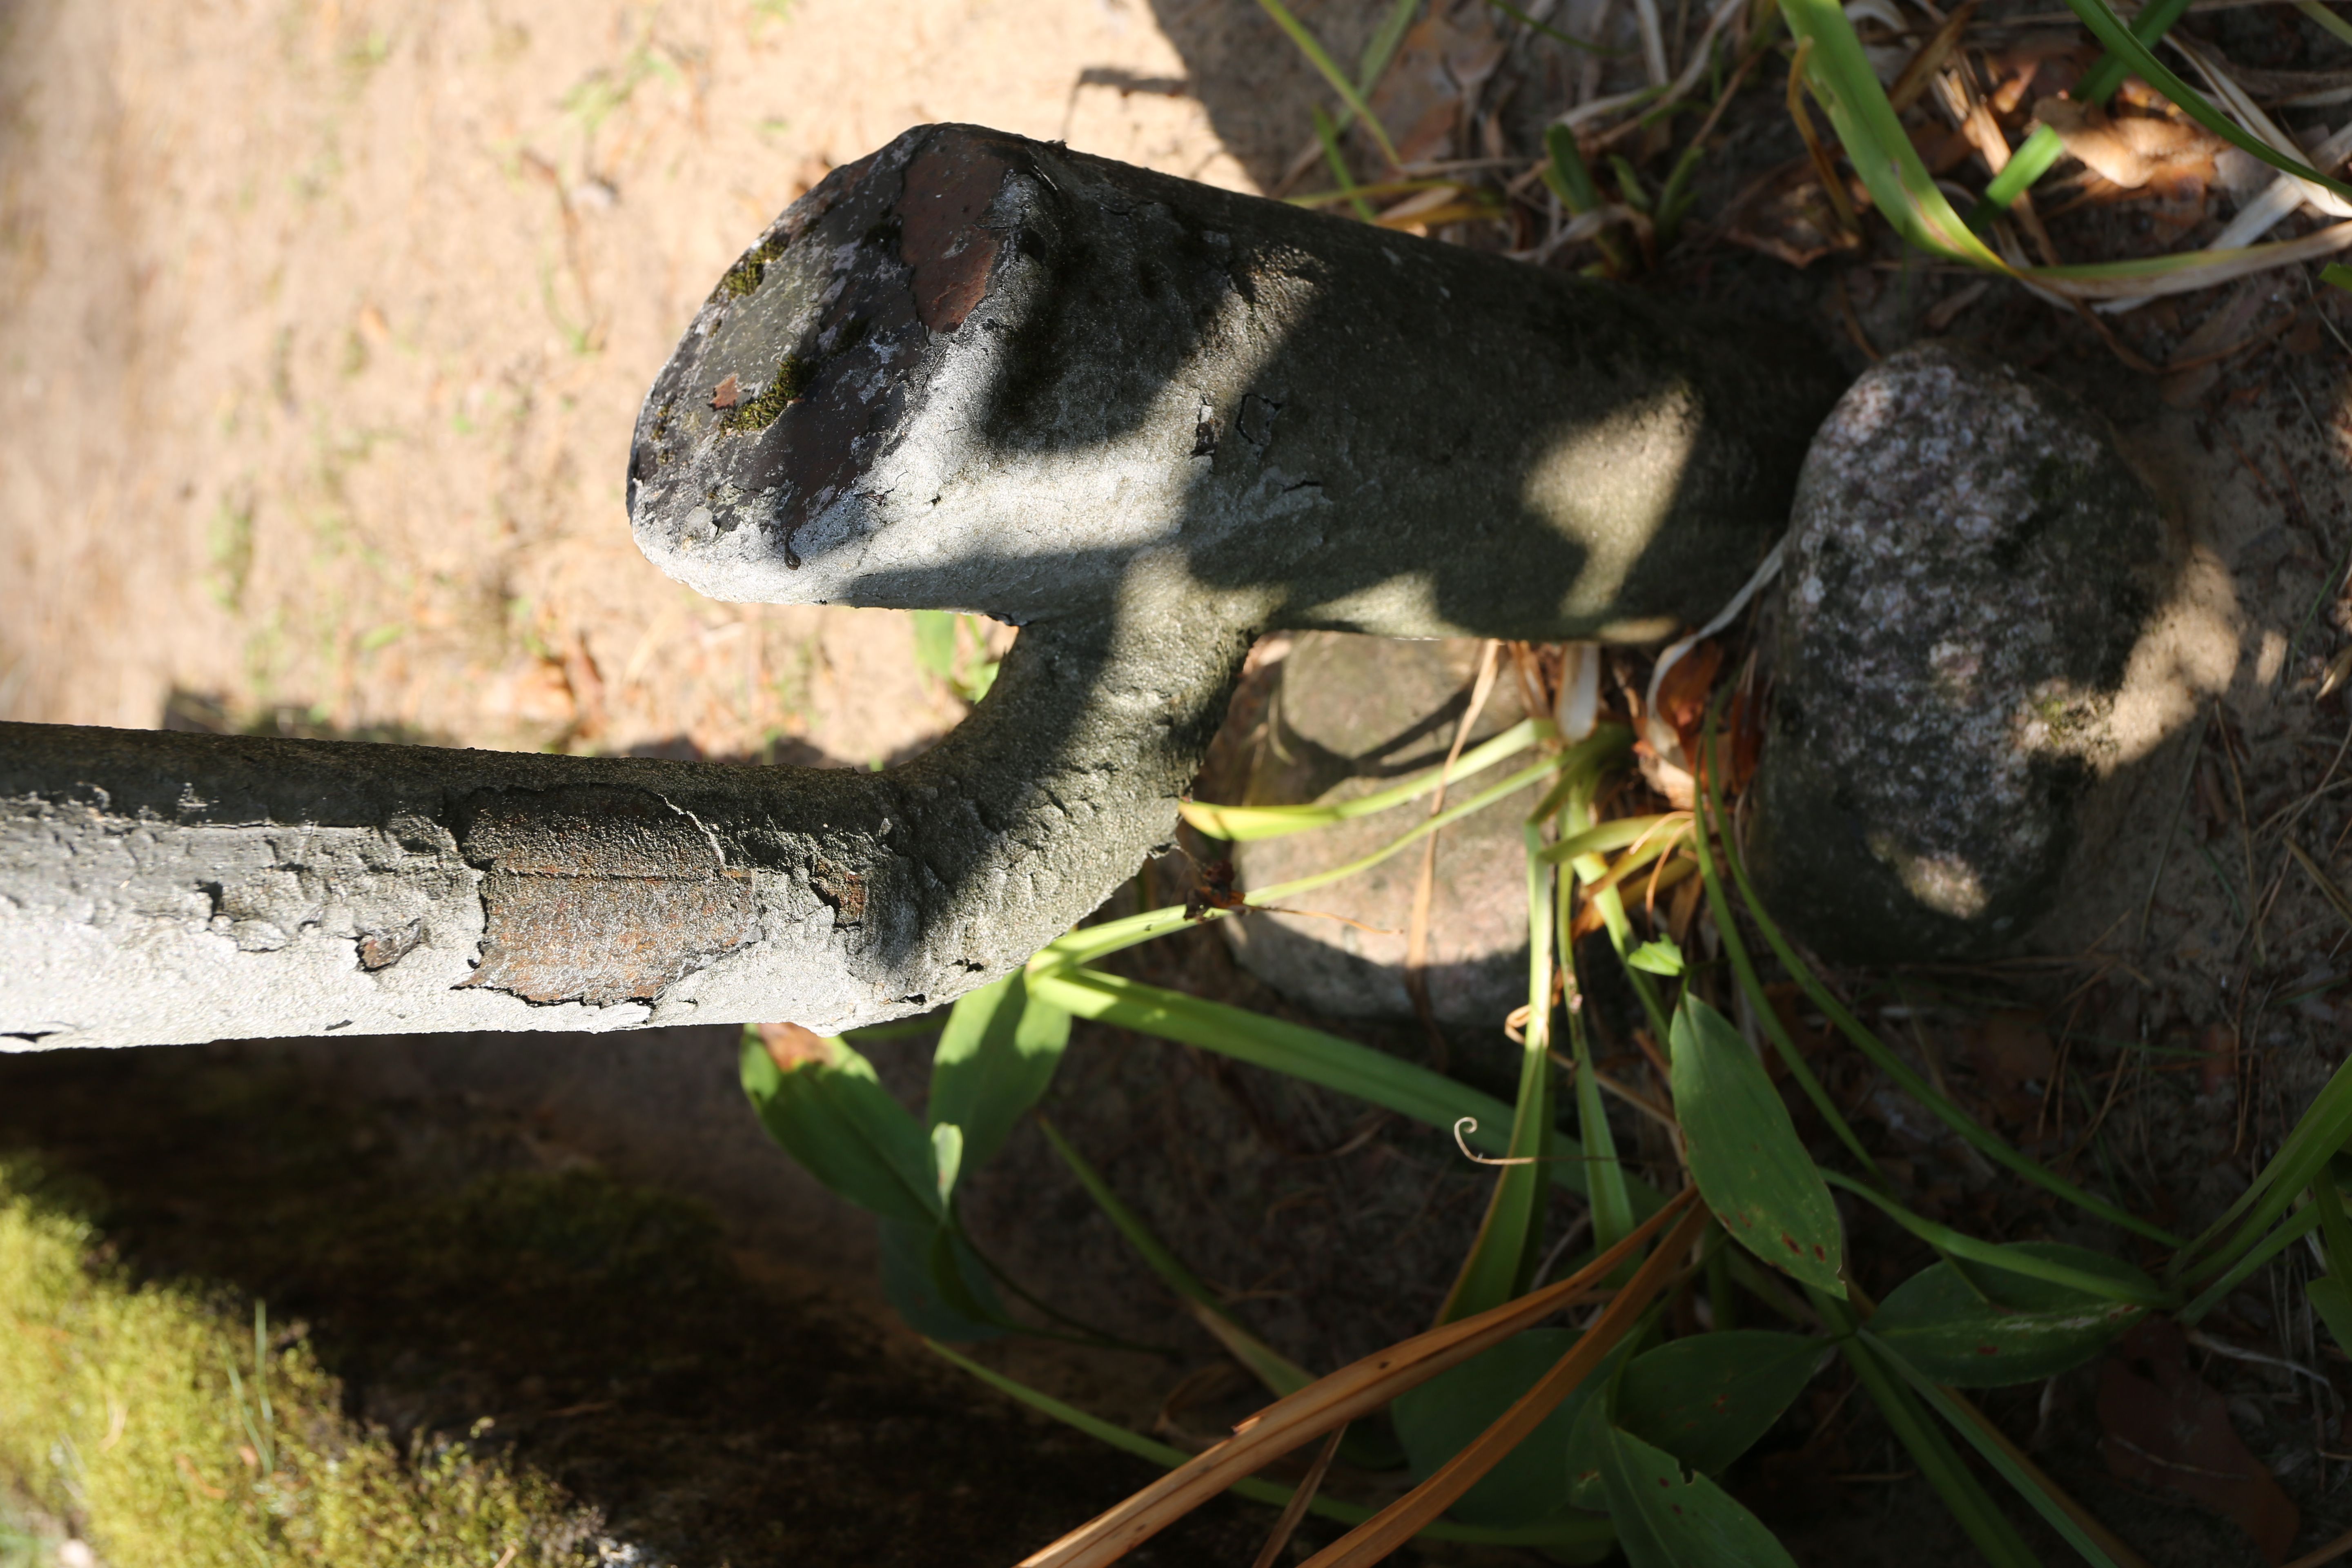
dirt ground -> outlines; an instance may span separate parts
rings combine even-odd
[[[445,743],[869,765],[928,744],[963,705],[915,665],[909,622],[891,613],[713,605],[660,578],[628,541],[620,482],[638,398],[698,299],[747,240],[824,170],[924,120],[970,119],[1244,190],[1276,188],[1305,143],[1315,78],[1247,0],[818,0],[609,5],[525,0],[135,6],[96,0],[0,0],[0,719],[413,738]],[[2136,707],[2102,812],[2111,843],[2023,962],[1856,984],[1869,1018],[2007,1136],[2175,1226],[2191,1228],[2238,1192],[2345,1053],[2352,990],[2345,575],[2352,558],[2352,310],[2293,269],[2153,306],[2105,327],[2165,374],[2130,368],[2089,323],[1884,243],[1797,268],[1730,233],[1738,197],[1801,153],[1773,82],[1757,81],[1700,179],[1696,221],[1723,217],[1648,286],[1799,321],[1861,365],[1920,337],[1949,335],[2041,370],[2105,414],[2167,507],[2175,594],[2135,673]],[[1293,1354],[1323,1366],[1423,1322],[1478,1197],[1444,1152],[1392,1131],[1356,1146],[1353,1111],[1115,1031],[1082,1029],[1051,1109],[1170,1240]],[[466,1173],[603,1163],[715,1203],[741,1256],[842,1283],[871,1278],[871,1234],[756,1140],[699,1133],[730,1112],[727,1040],[706,1030],[638,1041],[362,1042],[206,1059],[280,1096],[286,1053],[345,1097],[320,1139],[350,1139],[351,1101],[394,1104],[392,1131]],[[2216,1350],[2200,1359],[2248,1440],[2305,1510],[2305,1546],[2346,1525],[2344,1364],[2303,1303],[2300,1252],[2208,1325],[2217,1343],[2324,1369],[2335,1384]],[[1809,1563],[1937,1563],[1952,1532],[1880,1429],[1811,1406],[1746,1495]],[[1123,1332],[1175,1332],[1168,1305],[1027,1133],[972,1200],[982,1238]],[[2069,1485],[2161,1564],[2256,1561],[2210,1516],[2112,1479],[2099,1461],[2090,1381],[1992,1405]],[[2054,1225],[1860,1069],[1825,1072],[1930,1213],[2008,1239]],[[137,1192],[194,1180],[213,1143],[165,1161],[109,1134],[96,1067],[5,1063],[0,1121]],[[202,1207],[210,1267],[258,1289],[348,1288],[257,1254],[214,1220],[316,1177],[296,1143],[287,1160],[236,1166]],[[2225,197],[2200,190],[2194,211],[2175,195],[2053,213],[2051,233],[2074,255],[2129,254],[2218,228]],[[1046,1357],[1024,1371],[1134,1426],[1208,1421],[1161,1405],[1179,1374]],[[1144,977],[1274,1007],[1206,936],[1138,957]],[[2270,6],[2200,20],[2237,58],[2295,68],[2315,46]],[[1535,118],[1598,79],[1555,58],[1479,130],[1527,156]],[[612,1479],[637,1436],[617,1430],[574,1479],[621,1515],[688,1495]],[[534,1407],[520,1351],[495,1338],[458,1386],[504,1409]],[[1295,8],[1350,60],[1381,6],[1334,0]],[[165,1127],[184,1081],[142,1066],[134,1127]],[[391,1365],[402,1338],[379,1317],[350,1328],[351,1365]],[[1882,1291],[1919,1257],[1855,1215]],[[925,1044],[874,1053],[893,1087],[915,1093]],[[1167,1560],[1233,1556],[1221,1525]],[[430,1367],[383,1378],[390,1398],[434,1386]],[[988,1549],[1044,1540],[1024,1512]],[[654,1096],[670,1050],[688,1088]],[[1559,19],[1593,22],[1601,0],[1570,0]],[[202,1133],[235,1149],[240,1111]]]
[[[8,432],[0,520],[9,610],[0,620],[0,715],[149,728],[176,704],[189,717],[502,746],[555,745],[866,763],[900,754],[952,722],[959,706],[916,673],[904,618],[866,612],[716,605],[667,582],[630,543],[621,494],[630,430],[645,389],[711,282],[779,210],[829,168],[926,121],[970,119],[1241,189],[1251,184],[1194,99],[1170,91],[1186,68],[1139,0],[941,5],[908,0],[584,5],[538,0],[147,5],[9,0],[0,22],[0,426]]]

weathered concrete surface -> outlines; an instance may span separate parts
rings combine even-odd
[[[1022,961],[1096,904],[1172,826],[1172,806],[1214,730],[1246,639],[1217,624],[1116,627],[1096,619],[1034,628],[1016,643],[987,702],[937,749],[889,773],[761,768],[0,724],[0,1043],[22,1046],[145,1044],[253,1036],[445,1029],[596,1029],[787,1016],[829,1031],[931,1006]]]
[[[1636,295],[967,127],[924,127],[827,177],[723,277],[647,398],[629,469],[634,531],[657,565],[723,598],[978,610],[1027,626],[990,699],[938,750],[886,776],[11,726],[0,731],[0,1038],[52,1047],[317,1033],[561,1028],[786,1018],[828,1032],[930,1007],[1005,971],[1093,909],[1173,828],[1173,806],[1212,735],[1251,637],[1266,627],[1324,626],[1407,636],[1654,637],[1711,606],[1769,546],[1835,374],[1802,347],[1687,320]]]
[[[925,127],[832,175],[776,223],[713,294],[646,403],[630,476],[638,542],[663,569],[714,598],[964,607],[1022,624],[1111,596],[1141,558],[1165,558],[1245,623],[1381,634],[1653,639],[1704,616],[1739,585],[1782,529],[1798,465],[1841,380],[1807,345],[1591,281],[968,127]]]
[[[2133,653],[2165,593],[2165,529],[2153,497],[2116,452],[2104,425],[2057,388],[1990,360],[1940,346],[1896,354],[1859,380],[1821,430],[1804,468],[1789,540],[1769,735],[1758,781],[1749,852],[1766,904],[1824,955],[1868,963],[1954,959],[1990,953],[2018,942],[2051,904],[2078,837],[2077,810],[2116,752],[2114,720]]]
[[[1218,798],[1250,805],[1336,802],[1362,796],[1443,762],[1465,706],[1481,645],[1476,640],[1410,641],[1307,632],[1281,658],[1251,675],[1235,707],[1262,694],[1263,711]],[[1424,857],[1418,847],[1292,901],[1305,913],[1263,911],[1215,923],[1244,966],[1300,1005],[1334,1016],[1410,1020],[1416,1015],[1405,982],[1410,921]],[[1433,1012],[1442,1023],[1493,1028],[1527,998],[1526,882],[1520,821],[1536,798],[1532,785],[1523,798],[1499,804],[1440,833],[1423,973]],[[1233,857],[1241,888],[1269,886],[1331,868],[1376,850],[1418,823],[1430,808],[1426,800],[1311,832],[1234,846]],[[1503,672],[1471,732],[1474,744],[1525,718],[1516,680]],[[1529,759],[1526,755],[1456,784],[1448,798],[1456,802]]]

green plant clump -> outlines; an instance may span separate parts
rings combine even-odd
[[[578,1507],[544,1479],[478,1456],[463,1443],[413,1447],[408,1453],[342,1415],[340,1389],[299,1340],[281,1344],[258,1303],[249,1317],[224,1293],[135,1283],[105,1256],[96,1226],[23,1163],[0,1163],[0,1483],[73,1525],[111,1568],[247,1568],[280,1564],[473,1568],[593,1563]]]

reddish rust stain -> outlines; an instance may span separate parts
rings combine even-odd
[[[1813,1244],[1811,1249],[1818,1261],[1826,1262],[1826,1253],[1825,1247],[1821,1244]]]
[[[986,141],[967,135],[942,137],[916,156],[906,171],[898,211],[901,226],[901,258],[914,272],[913,289],[918,315],[924,326],[936,332],[954,332],[987,292],[988,275],[1000,251],[999,237],[979,223],[1003,185],[1012,165]]]
[[[478,966],[464,984],[504,991],[535,1003],[650,1001],[686,974],[756,939],[761,931],[750,873],[724,866],[702,828],[654,795],[625,787],[577,786],[550,791],[485,791],[460,803],[462,853],[483,871],[484,942]]]
[[[1803,1253],[1803,1249],[1794,1238],[1784,1232],[1780,1238],[1785,1247],[1801,1257]]]
[[[1976,1353],[1981,1356],[1994,1356],[2000,1353],[1995,1346],[1989,1344],[1982,1344],[1976,1348]]]
[[[713,409],[721,410],[735,408],[740,400],[739,376],[730,374],[714,389],[709,404]]]

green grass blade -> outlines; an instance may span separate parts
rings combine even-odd
[[[926,1347],[984,1384],[1024,1405],[1115,1448],[1173,1470],[1196,1457],[1100,1419],[973,1361],[929,1338]],[[1420,1532],[1424,1539],[1498,1545],[1605,1549],[1615,1538],[1605,1519],[1555,1521],[1526,1529],[1485,1529],[1441,1521]],[[1295,1489],[1247,1477],[1228,1489],[1249,1500],[1278,1507],[1289,1502]],[[1357,1525],[1373,1517],[1371,1510],[1319,1495],[1308,1504],[1309,1511],[1345,1524]]]
[[[1566,837],[1541,850],[1540,858],[1550,864],[1579,858],[1588,854],[1603,853],[1626,848],[1647,837],[1671,844],[1675,836],[1663,828],[1680,818],[1680,812],[1661,815],[1612,819]]]
[[[1818,1291],[1808,1291],[1819,1314],[1833,1333],[1857,1377],[1921,1472],[1965,1532],[1993,1568],[2041,1568],[2038,1559],[1928,1417],[1901,1377],[1859,1333],[1857,1318],[1849,1305]]]
[[[1866,1200],[1907,1230],[1943,1251],[1973,1263],[2058,1284],[2101,1299],[2160,1309],[2177,1306],[2181,1300],[2178,1292],[2076,1268],[1998,1244],[1981,1241],[1917,1215],[1869,1186],[1836,1173],[1823,1172],[1823,1180]]]
[[[1512,773],[1465,800],[1423,819],[1419,825],[1381,848],[1338,868],[1257,889],[1244,896],[1245,901],[1255,908],[1334,883],[1370,868],[1432,834],[1479,812],[1522,791],[1561,764],[1560,759],[1547,758]]]
[[[1719,939],[1731,963],[1735,978],[1787,1070],[1823,1120],[1872,1179],[1884,1182],[1875,1161],[1806,1062],[1772,1006],[1733,918],[1709,840],[1708,819],[1724,820],[1714,767],[1703,767],[1706,811],[1694,813],[1694,831],[1705,891]],[[1705,747],[1707,756],[1715,755],[1714,716],[1709,714]]]
[[[2222,1215],[2180,1253],[2174,1270],[2200,1276],[2221,1267],[2252,1245],[2301,1192],[2325,1171],[2335,1152],[2352,1138],[2352,1060],[2337,1068],[2274,1155]],[[2200,1254],[2235,1223],[2238,1228],[2227,1245],[2200,1258]]]
[[[2001,272],[2011,268],[1961,221],[1927,170],[1879,82],[1850,21],[1836,0],[1780,0],[1782,13],[1796,37],[1811,40],[1808,79],[1874,203],[1903,237],[1923,249]]]
[[[1335,90],[1348,109],[1361,119],[1392,167],[1402,167],[1402,162],[1384,127],[1370,110],[1360,89],[1348,78],[1312,33],[1300,23],[1281,0],[1257,0],[1262,8],[1288,37]]]
[[[2174,72],[2166,68],[2103,0],[2066,0],[2068,5],[2110,54],[2166,97],[2185,114],[2210,132],[2281,172],[2312,183],[2339,197],[2352,201],[2352,186],[2323,175],[2300,160],[2288,157],[2229,119]],[[1824,0],[1801,0],[1801,3],[1821,4]]]
[[[1748,913],[1782,965],[1850,1042],[1916,1101],[1986,1157],[2086,1211],[2152,1241],[2175,1248],[2182,1245],[2179,1237],[2090,1194],[2014,1149],[1940,1093],[1883,1043],[1830,992],[1800,958],[1759,900],[1733,836],[1720,835],[1725,858]]]
[[[2285,1248],[2317,1226],[2319,1216],[2315,1206],[2307,1206],[2247,1252],[2237,1263],[2187,1304],[2178,1314],[2183,1324],[2193,1325],[2246,1280]]]
[[[1495,1098],[1419,1066],[1328,1034],[1092,970],[1032,976],[1032,984],[1055,1004],[1078,1016],[1191,1045],[1365,1100],[1448,1131],[1466,1117],[1477,1123],[1465,1133],[1465,1142],[1493,1154],[1506,1149],[1512,1109]],[[1585,1152],[1576,1141],[1553,1129],[1543,1150],[1544,1168],[1553,1182],[1575,1193],[1585,1191]],[[1646,1216],[1664,1200],[1645,1183],[1628,1182],[1637,1210]]]
[[[1969,216],[1972,224],[1995,207],[2005,207],[2065,154],[2063,138],[2047,126],[2038,126],[1989,187],[1979,205]],[[2103,55],[2067,95],[2077,103],[2105,104],[2130,73],[2128,68],[2112,55]],[[2188,0],[2160,0],[2141,9],[2129,25],[2133,36],[2152,47],[2187,12]]]
[[[2347,1220],[2339,1192],[2335,1184],[2331,1171],[2324,1171],[2310,1184],[2308,1189],[2318,1210],[2329,1273],[2352,1275],[2352,1220]]]
[[[2112,1557],[2089,1536],[2049,1491],[2018,1464],[2009,1451],[1992,1440],[1978,1424],[1968,1419],[1946,1392],[1914,1368],[1881,1339],[1864,1329],[1858,1339],[1909,1385],[1916,1394],[1967,1439],[1984,1460],[2010,1484],[2093,1568],[2118,1568]]]
[[[1259,841],[1375,815],[1425,796],[1439,787],[1466,779],[1549,738],[1557,729],[1549,720],[1525,720],[1465,752],[1449,770],[1442,765],[1389,788],[1344,802],[1324,805],[1266,806],[1223,805],[1194,801],[1183,802],[1179,809],[1186,821],[1202,833],[1232,842]]]
[[[1422,0],[1392,0],[1390,9],[1368,43],[1360,59],[1356,83],[1360,93],[1370,95],[1387,70],[1410,26]]]
[[[1405,849],[1424,837],[1489,807],[1535,783],[1560,763],[1547,758],[1425,819],[1387,845],[1338,868],[1248,892],[1242,900],[1251,908],[1261,908],[1360,873]],[[1033,955],[1027,966],[1032,975],[1065,971],[1208,920],[1229,918],[1229,911],[1211,910],[1194,917],[1182,906],[1169,906],[1071,931]]]
[[[2034,184],[2066,154],[2063,139],[2047,126],[2037,126],[1990,183],[1967,217],[1972,227],[1981,226],[1990,216],[2009,206]]]
[[[1486,0],[1488,4],[1537,32],[1575,48],[1606,58],[1621,58],[1633,51],[1606,47],[1596,42],[1570,35],[1538,20],[1507,0]]]
[[[1040,1117],[1038,1123],[1053,1148],[1118,1230],[1165,1285],[1216,1322],[1203,1325],[1278,1398],[1312,1384],[1315,1375],[1265,1343],[1234,1319],[1215,1294],[1166,1247],[1049,1121]]]
[[[1360,221],[1371,224],[1379,216],[1370,202],[1361,195],[1348,164],[1340,139],[1339,128],[1319,104],[1310,105],[1311,121],[1337,187],[1353,208]]]
[[[1552,876],[1538,854],[1541,842],[1532,825],[1522,828],[1528,852],[1526,872],[1529,937],[1529,1015],[1523,1039],[1521,1069],[1506,1158],[1524,1162],[1498,1169],[1492,1195],[1465,1261],[1438,1315],[1438,1323],[1455,1321],[1498,1306],[1525,1289],[1536,1258],[1531,1234],[1539,1223],[1546,1195],[1543,1171],[1538,1163],[1552,1122],[1549,1050],[1552,983],[1551,956]],[[1617,1172],[1610,1148],[1594,1142],[1586,1128],[1585,1152],[1600,1160],[1586,1169],[1597,1215],[1607,1176]],[[1604,1248],[1624,1234],[1603,1235],[1596,1228],[1596,1240]]]
[[[2035,183],[2065,153],[2063,139],[2047,126],[2038,126],[1993,180],[1968,218],[1972,226],[1979,226],[1996,210],[2007,207]],[[2103,55],[2067,95],[2076,102],[2104,104],[2115,92],[2130,71],[2112,55]],[[2152,47],[2186,13],[2189,0],[2157,0],[2140,10],[2130,25],[2131,35]]]

